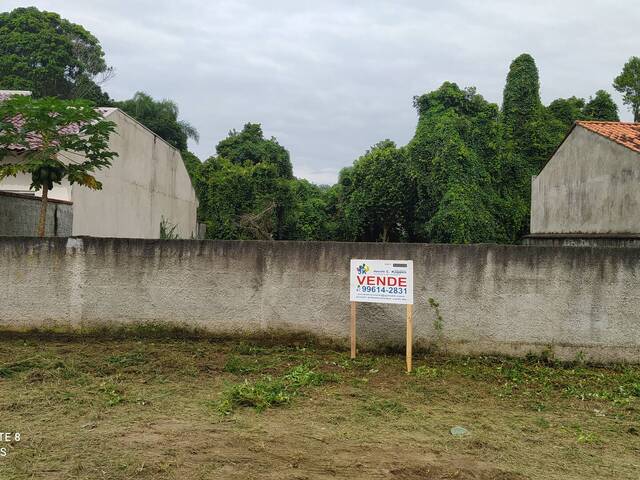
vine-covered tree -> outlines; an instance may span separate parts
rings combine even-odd
[[[178,119],[179,113],[179,109],[176,103],[170,100],[165,99],[161,100],[155,100],[149,95],[143,92],[136,92],[132,99],[116,102],[115,105],[137,120],[177,149],[181,151],[186,151],[188,139],[199,141],[199,134],[197,130],[186,121]]]
[[[48,194],[55,183],[60,184],[65,177],[71,185],[75,183],[93,189],[101,189],[102,185],[93,175],[94,172],[110,166],[116,153],[109,150],[108,140],[115,127],[115,123],[105,120],[89,101],[81,100],[61,100],[53,98],[32,99],[26,96],[17,96],[0,102],[0,158],[5,158],[0,164],[0,179],[22,173],[31,175],[31,189],[42,192],[41,209],[38,226],[38,235],[43,238],[45,231]]]
[[[532,56],[524,53],[513,60],[510,66],[503,93],[502,114],[502,119],[507,135],[516,142],[517,146],[522,149],[527,149],[527,140],[531,133],[530,128],[531,124],[537,120],[540,114],[541,104],[539,91],[540,87],[538,69]]]
[[[493,213],[493,207],[497,202],[495,180],[498,138],[498,106],[489,103],[472,88],[463,90],[453,83],[445,82],[438,90],[418,97],[414,101],[419,113],[418,125],[414,137],[408,145],[411,173],[416,182],[417,196],[416,216],[414,230],[418,241],[464,243],[507,240],[507,234]]]
[[[82,26],[72,23],[55,13],[38,10],[34,7],[16,9],[10,12],[0,13],[0,88],[8,89],[31,90],[34,97],[54,96],[65,99],[78,98],[89,99],[101,104],[107,104],[110,99],[101,89],[99,83],[110,76],[111,70],[106,64],[103,51],[97,39]]]
[[[613,87],[622,94],[624,103],[629,106],[634,118],[634,122],[640,122],[640,57],[632,56],[625,64],[622,71],[614,80]]]
[[[375,145],[355,162],[350,172],[349,194],[346,200],[344,208],[345,221],[351,235],[351,240],[374,241],[395,241],[406,240],[410,235],[412,212],[415,202],[414,185],[409,173],[408,163],[405,150],[397,148],[394,142],[386,140]]]
[[[210,238],[229,239],[286,239],[295,235],[295,227],[292,223],[292,213],[296,198],[296,192],[291,183],[294,179],[288,151],[278,143],[276,139],[264,139],[260,125],[248,123],[241,132],[231,131],[228,137],[219,142],[216,148],[218,155],[210,158],[201,165],[199,179],[196,183],[196,189],[200,197],[200,217],[207,225],[207,234]]]

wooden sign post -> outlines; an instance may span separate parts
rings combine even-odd
[[[350,331],[350,350],[351,359],[356,359],[356,326],[357,302],[406,304],[406,364],[407,372],[412,372],[413,320],[413,263],[409,260],[372,260],[352,259],[350,271],[350,298],[351,302]]]
[[[351,354],[351,359],[356,359],[356,308],[357,302],[351,301],[351,321],[350,332]]]
[[[412,356],[413,334],[413,320],[412,316],[413,310],[413,304],[407,304],[406,307],[406,364],[407,372],[412,372]]]

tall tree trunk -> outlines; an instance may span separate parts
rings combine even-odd
[[[46,185],[43,185],[42,190],[42,197],[40,214],[38,228],[38,236],[42,238],[45,236],[46,219],[48,199],[48,189]]]
[[[387,242],[388,238],[388,233],[389,229],[388,225],[384,224],[383,227],[382,242],[385,243]]]

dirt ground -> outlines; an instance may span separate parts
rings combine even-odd
[[[557,364],[549,359],[461,358],[435,354],[416,356],[414,374],[405,374],[403,356],[365,354],[351,362],[347,353],[306,345],[281,347],[230,341],[65,339],[0,337],[0,431],[22,434],[19,441],[0,442],[8,454],[0,459],[0,479],[400,479],[640,479],[640,367],[624,366],[608,368]],[[452,436],[450,428],[462,425],[469,433],[460,437]]]

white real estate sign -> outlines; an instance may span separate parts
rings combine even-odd
[[[381,260],[351,259],[350,270],[350,302],[359,302],[388,303],[413,305],[413,262],[409,260]]]

